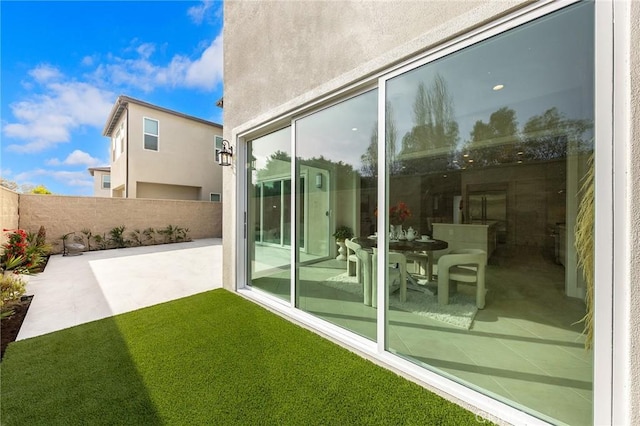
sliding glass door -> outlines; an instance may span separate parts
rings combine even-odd
[[[297,218],[304,219],[310,224],[306,241],[305,236],[306,228],[298,223],[296,237],[299,250],[296,265],[296,275],[297,307],[305,311],[373,340],[376,336],[376,313],[365,293],[370,292],[374,282],[370,272],[371,247],[365,247],[358,253],[347,248],[342,240],[346,236],[335,233],[341,229],[347,229],[350,237],[369,236],[375,219],[373,215],[377,194],[373,163],[377,149],[377,90],[372,90],[299,119],[295,120],[296,156],[296,169],[302,175],[307,176],[310,183],[306,189],[303,185],[297,188],[298,204]]]
[[[400,71],[385,81],[387,113],[387,131],[389,207],[404,205],[407,213],[405,220],[389,215],[389,221],[436,241],[438,245],[388,243],[388,251],[398,250],[409,271],[407,296],[390,292],[387,328],[388,350],[419,365],[527,411],[546,420],[578,424],[591,423],[593,357],[583,334],[586,285],[576,261],[574,229],[584,181],[594,149],[594,4],[580,3],[423,65]],[[431,262],[432,271],[423,270]]]
[[[291,297],[291,247],[290,240],[291,218],[291,146],[290,135],[291,129],[288,127],[250,141],[247,145],[247,252],[248,285],[288,301]]]
[[[584,279],[577,252],[575,227],[585,193],[581,189],[589,174],[595,152],[594,2],[580,2],[492,36],[421,60],[389,72],[372,87],[290,119],[292,126],[250,141],[247,152],[248,255],[249,285],[289,302],[298,309],[362,337],[365,345],[397,355],[413,368],[419,366],[552,423],[590,424],[593,404],[593,358],[589,338],[594,330],[581,321],[590,311],[585,295],[594,290]]]

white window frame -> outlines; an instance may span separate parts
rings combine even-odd
[[[222,202],[222,194],[220,193],[212,193],[211,191],[210,196],[210,201],[213,202]],[[216,195],[218,196],[218,200],[213,200],[213,196],[214,196]]]
[[[111,189],[111,185],[110,174],[102,174],[101,177],[101,189],[109,190]],[[108,178],[108,183],[109,187],[105,186],[105,178]]]
[[[629,294],[631,286],[628,271],[629,232],[626,179],[631,142],[628,130],[630,126],[629,28],[630,2],[617,2],[613,0],[595,1],[595,91],[596,179],[595,274],[596,286],[594,354],[593,424],[626,424],[630,419],[630,396],[628,392],[630,364],[629,329]],[[340,342],[412,377],[417,381],[436,388],[474,407],[514,424],[542,424],[541,420],[519,410],[416,365],[384,350],[384,333],[375,343],[295,308],[295,295],[292,291],[292,304],[287,304],[247,286],[246,262],[247,254],[246,225],[241,218],[246,210],[246,164],[238,162],[241,171],[235,174],[237,189],[244,195],[236,198],[236,234],[242,242],[236,246],[236,269],[237,291]],[[335,85],[340,88],[302,106],[291,108],[287,116],[279,116],[250,128],[241,128],[235,135],[238,157],[246,154],[246,142],[261,135],[274,126],[292,125],[292,158],[295,158],[295,120],[299,114],[317,112],[329,101],[343,101],[359,88],[377,83],[379,98],[378,135],[384,135],[384,82],[390,78],[541,17],[577,2],[573,0],[558,2],[544,0],[524,7],[508,15],[501,17],[412,58],[378,72],[365,79],[349,84]],[[380,186],[387,189],[384,165],[384,139],[380,138],[378,148]],[[385,215],[379,215],[377,229],[387,229]],[[378,205],[386,205],[387,195],[384,191],[379,191]],[[379,263],[378,276],[386,273],[384,260]],[[386,301],[385,289],[379,289],[378,300]],[[385,310],[380,308],[378,322],[384,323]],[[385,245],[387,237],[383,232],[380,244]],[[479,416],[479,422],[487,422]]]
[[[143,144],[143,150],[153,152],[159,152],[160,144],[160,131],[159,120],[157,119],[152,118],[148,117],[143,117],[143,136],[142,140]],[[151,134],[153,133],[147,133],[145,130],[145,122],[146,120],[155,121],[157,124],[158,132],[157,130],[157,135]],[[155,136],[157,139],[157,149],[152,149],[146,148],[145,143],[145,135]]]

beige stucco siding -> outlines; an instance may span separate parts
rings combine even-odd
[[[111,173],[98,170],[97,169],[94,173],[93,191],[93,195],[97,197],[111,197],[111,189],[109,188],[106,189],[102,188],[102,180],[104,175],[109,175]]]
[[[192,200],[199,200],[202,198],[201,193],[201,188],[197,187],[178,185],[161,184],[142,182],[136,182],[136,186],[137,198],[156,199]]]
[[[122,153],[115,152],[115,158],[110,149],[110,155],[112,155],[111,162],[111,189],[122,188],[124,193],[126,189],[127,147],[128,138],[127,133],[127,116],[125,112],[116,125],[116,128],[123,127],[125,135],[122,142],[123,144]],[[115,135],[115,131],[114,134],[110,141],[111,150],[113,146]]]
[[[215,161],[214,137],[221,134],[221,129],[201,122],[191,120],[161,111],[130,103],[129,108],[128,150],[129,186],[129,197],[134,198],[138,196],[136,182],[144,182],[158,184],[201,188],[201,199],[208,201],[210,192],[220,193],[222,189],[221,167]],[[145,150],[143,144],[143,121],[144,117],[159,121],[159,134],[158,151]]]

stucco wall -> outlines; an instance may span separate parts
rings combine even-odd
[[[111,188],[104,189],[102,186],[102,182],[103,176],[108,175],[110,176],[110,172],[106,172],[97,170],[94,173],[93,192],[93,196],[98,197],[111,197]]]
[[[630,376],[630,401],[635,401],[631,409],[631,424],[640,424],[640,362],[640,300],[640,249],[640,52],[637,48],[640,43],[640,2],[631,2],[631,16],[630,20],[631,30],[630,48],[631,56],[629,64],[631,72],[631,112],[629,119],[631,124],[630,137],[632,144],[630,148],[630,153],[627,157],[630,162],[628,182],[629,183],[628,198],[630,213],[631,232],[629,238],[631,244],[628,264],[631,284],[629,305],[630,309],[630,351],[629,358],[631,363]]]
[[[342,1],[338,2],[312,1],[299,2],[281,1],[248,2],[231,0],[224,3],[224,72],[225,78],[224,137],[234,144],[237,134],[269,121],[374,73],[426,50],[463,32],[480,25],[528,2],[524,1],[446,1],[414,1],[392,2],[368,1]],[[236,186],[236,167],[228,167],[223,170],[225,210],[223,216],[225,229],[236,229],[236,193],[243,193]],[[223,269],[224,283],[230,290],[234,287],[236,272],[235,268],[236,238],[227,238],[223,245],[223,254],[226,260]],[[243,151],[234,146],[237,160]]]
[[[127,238],[130,231],[137,229],[143,230],[148,227],[161,228],[171,225],[189,229],[189,236],[194,239],[222,236],[221,217],[223,203],[215,203],[198,201],[152,200],[64,196],[48,195],[29,195],[21,194],[20,199],[20,217],[19,226],[28,231],[37,232],[40,226],[45,226],[48,243],[55,244],[54,251],[58,252],[62,250],[60,238],[63,234],[75,231],[79,236],[82,229],[90,229],[94,235],[106,233],[112,228],[124,225]]]
[[[19,198],[19,194],[1,186],[0,187],[0,204],[1,208],[0,225],[0,229],[14,229],[18,227],[19,223],[19,213],[18,208]],[[6,237],[3,231],[0,240],[0,244],[2,244],[6,241]]]
[[[141,182],[173,185],[173,188],[167,187],[172,194],[178,186],[202,188],[199,194],[201,200],[209,200],[209,193],[222,193],[222,167],[218,165],[215,159],[215,135],[222,135],[222,128],[132,103],[129,103],[128,155],[129,159],[129,197],[137,198],[137,182]],[[145,150],[143,146],[143,117],[159,120],[159,134],[158,151]],[[187,190],[187,194],[178,198],[183,200],[191,196],[191,190]]]

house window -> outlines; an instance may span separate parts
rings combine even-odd
[[[221,194],[219,193],[210,193],[210,201],[213,202],[221,202]]]
[[[101,185],[102,189],[110,189],[111,187],[110,175],[104,174],[106,175],[102,175],[101,182],[102,182]]]
[[[124,128],[124,123],[123,121],[120,125],[120,128],[118,132],[119,133],[120,143],[120,153],[123,153],[124,151],[125,138],[124,135],[125,135]]]
[[[217,134],[214,138],[215,152],[215,161],[218,162],[219,158],[218,160],[219,153],[222,149],[223,141],[223,137],[218,135]]]
[[[146,150],[159,151],[159,124],[158,120],[148,118],[144,118],[144,127],[143,131],[144,145],[144,149]]]
[[[120,158],[119,157],[122,152],[122,136],[121,131],[122,130],[118,129],[115,136],[114,141],[114,159]]]

